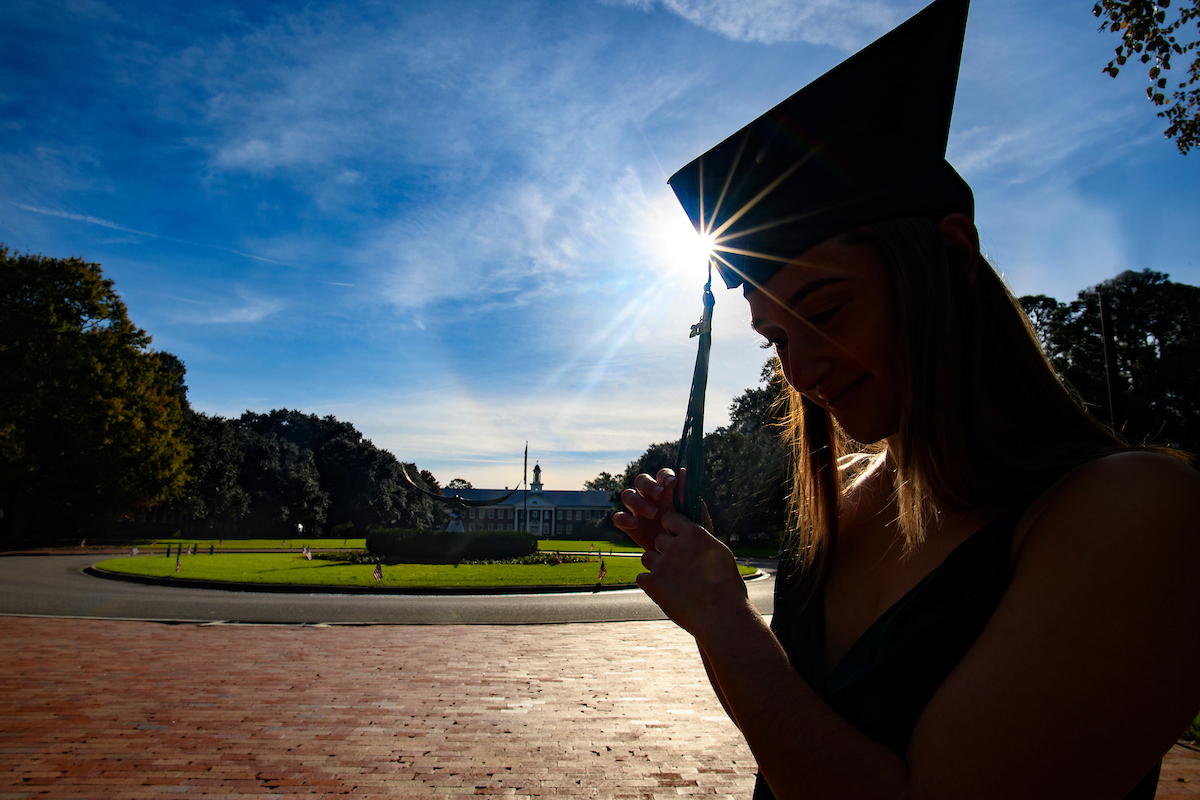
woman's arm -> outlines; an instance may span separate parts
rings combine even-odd
[[[675,476],[664,470],[656,480],[639,475],[634,489],[622,494],[630,514],[617,514],[613,521],[647,551],[641,560],[650,571],[639,576],[638,583],[675,622],[695,636],[715,691],[746,739],[776,797],[816,797],[895,798],[903,795],[907,770],[903,760],[844,721],[817,696],[793,668],[780,645],[750,601],[730,550],[704,530],[670,508]]]
[[[1008,592],[977,642],[932,699],[918,723],[906,759],[899,758],[843,721],[808,688],[748,600],[728,549],[684,517],[625,498],[632,512],[617,523],[648,549],[641,585],[669,616],[695,636],[719,691],[745,736],[772,790],[780,797],[924,798],[1074,796],[1121,798],[1157,761],[1200,708],[1200,608],[1189,595],[1200,568],[1200,478],[1187,466],[1164,457],[1133,453],[1111,457],[1076,470],[1045,502],[1025,538]]]

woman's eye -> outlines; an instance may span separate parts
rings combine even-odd
[[[834,316],[841,306],[835,306],[812,315],[808,318],[808,322],[814,325],[821,326],[827,324]]]

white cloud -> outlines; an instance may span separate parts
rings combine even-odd
[[[30,206],[10,201],[10,204],[25,211],[58,218],[83,222],[137,235],[157,238],[156,234],[141,231],[126,227],[114,222],[88,215]]]
[[[233,303],[226,301],[201,301],[189,300],[193,307],[191,311],[177,314],[175,320],[180,323],[206,325],[252,324],[257,323],[283,309],[284,305],[280,300],[255,296],[243,290],[237,290],[238,301]]]
[[[601,0],[610,5],[628,5],[647,12],[658,5],[700,27],[733,40],[769,44],[784,42],[803,42],[833,46],[847,51],[855,49],[878,37],[904,19],[916,4],[906,3],[901,7],[883,0]]]

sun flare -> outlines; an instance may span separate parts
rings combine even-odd
[[[656,248],[658,257],[665,266],[673,272],[686,276],[699,277],[704,273],[713,248],[713,237],[699,235],[684,214],[672,214],[663,223],[656,237]]]

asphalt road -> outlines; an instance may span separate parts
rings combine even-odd
[[[547,594],[431,596],[427,595],[295,594],[149,586],[84,575],[83,568],[111,557],[92,554],[39,556],[8,555],[0,557],[0,614],[15,615],[163,621],[307,624],[521,624],[577,622],[604,622],[665,619],[662,611],[639,590]],[[768,578],[749,581],[747,587],[752,601],[762,614],[771,614],[774,562],[764,561],[755,565],[771,573]]]

